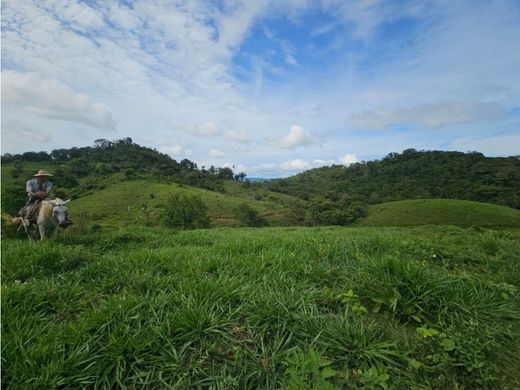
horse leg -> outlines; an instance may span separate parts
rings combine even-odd
[[[23,220],[22,225],[26,233],[30,243],[32,243],[34,242],[34,238],[31,229],[30,222],[28,221],[24,221]]]
[[[43,241],[45,237],[45,227],[43,223],[38,225],[38,229],[40,234],[40,240]]]

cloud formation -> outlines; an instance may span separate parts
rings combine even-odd
[[[201,122],[203,123],[191,124],[185,124],[175,125],[173,126],[178,128],[191,134],[198,137],[213,137],[218,135],[222,132],[215,123],[211,121]]]
[[[174,144],[176,145],[168,146],[162,146],[159,150],[160,152],[165,153],[175,158],[183,156],[189,157],[192,153],[191,149],[178,144]]]
[[[109,109],[105,105],[93,102],[87,95],[75,92],[70,87],[59,81],[52,79],[45,79],[35,73],[25,73],[9,70],[2,70],[2,104],[8,110],[14,107],[22,112],[34,114],[48,118],[57,120],[80,123],[91,127],[116,131],[116,124]]]
[[[343,165],[348,166],[354,163],[359,162],[356,155],[354,154],[346,154],[339,158],[339,160]]]
[[[292,160],[284,162],[280,165],[280,168],[284,170],[291,171],[300,171],[307,170],[311,168],[312,168],[312,164],[307,161],[300,159],[294,159],[296,160]]]
[[[353,161],[343,155],[346,150],[356,151],[356,158],[367,160],[410,147],[428,149],[465,148],[465,142],[493,155],[520,149],[516,134],[519,123],[520,91],[518,42],[520,38],[520,6],[516,0],[485,2],[461,1],[303,0],[165,2],[157,0],[136,0],[131,2],[6,0],[2,2],[2,72],[6,75],[2,89],[3,152],[19,152],[85,145],[100,137],[115,138],[116,120],[119,136],[130,136],[137,143],[163,150],[173,156],[187,155],[201,166],[215,164],[221,160],[206,161],[216,144],[229,161],[239,161],[246,167],[274,164],[270,176],[293,172],[280,168],[283,161],[286,168]],[[316,145],[321,146],[319,159],[315,155]],[[379,132],[357,131],[366,129],[385,129]],[[25,139],[15,137],[23,129]]]
[[[481,102],[470,101],[466,102],[448,102],[426,103],[409,107],[400,107],[393,109],[385,109],[365,111],[351,116],[347,121],[348,125],[355,128],[364,129],[380,129],[394,125],[407,125],[409,124],[422,126],[430,128],[439,128],[444,126],[493,120],[501,117],[505,114],[505,110],[499,104],[492,102]]]
[[[248,143],[252,141],[248,134],[243,130],[229,130],[224,134],[225,138],[241,143]]]
[[[310,134],[306,131],[299,125],[292,125],[287,135],[279,139],[272,141],[270,145],[288,149],[292,149],[298,147],[311,145],[315,143],[311,138]]]
[[[212,148],[209,153],[211,158],[219,159],[225,157],[225,153],[222,151],[218,149],[214,148]]]
[[[310,169],[324,166],[339,165],[343,165],[348,166],[359,161],[355,154],[346,154],[336,159],[318,159],[306,160],[301,158],[285,161],[279,164],[273,163],[264,163],[251,167],[252,172],[261,175],[282,170],[286,174],[292,174],[304,171]]]

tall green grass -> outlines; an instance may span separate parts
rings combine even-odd
[[[2,387],[15,389],[70,388],[211,388],[215,389],[278,388],[517,388],[520,369],[518,327],[520,319],[520,233],[516,230],[486,231],[439,227],[413,228],[321,228],[225,229],[178,231],[131,228],[81,235],[64,235],[56,242],[45,242],[32,246],[20,240],[3,240],[2,256]]]
[[[410,200],[396,201],[369,206],[368,216],[359,222],[357,226],[371,226],[375,227],[390,226],[413,226],[430,224],[435,225],[451,225],[463,227],[471,227],[476,226],[492,228],[520,228],[520,210],[494,204],[452,199],[416,199]]]

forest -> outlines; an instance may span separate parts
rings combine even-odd
[[[336,165],[309,170],[288,178],[274,180],[265,184],[270,190],[285,193],[305,199],[311,199],[319,196],[331,199],[340,196],[347,196],[363,203],[376,204],[397,200],[439,198],[458,199],[494,203],[520,209],[520,156],[504,157],[487,157],[478,152],[422,151],[408,149],[400,153],[390,153],[380,160],[365,161],[348,166]]]

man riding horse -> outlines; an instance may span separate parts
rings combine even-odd
[[[64,229],[73,222],[68,218],[67,205],[70,200],[63,200],[59,198],[51,199],[50,194],[53,184],[49,180],[53,175],[43,169],[33,176],[34,178],[26,182],[26,191],[28,195],[28,200],[25,206],[19,212],[19,217],[14,218],[6,214],[3,217],[9,225],[19,225],[24,228],[31,242],[35,241],[38,233],[41,240],[45,239],[49,232],[55,237],[60,229]]]
[[[31,219],[36,216],[36,212],[42,200],[49,198],[49,194],[53,187],[53,183],[48,179],[54,175],[44,170],[40,170],[34,177],[26,182],[26,190],[28,197],[28,199],[25,206],[20,210],[19,215],[26,218]]]

